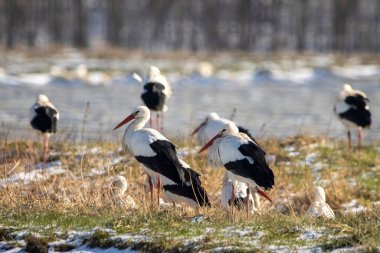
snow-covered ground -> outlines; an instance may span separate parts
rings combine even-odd
[[[30,129],[28,118],[28,111],[38,93],[46,93],[60,110],[61,116],[57,138],[79,139],[81,130],[84,124],[84,139],[118,139],[122,131],[112,132],[113,126],[130,113],[133,108],[142,103],[140,96],[142,87],[132,76],[132,72],[139,72],[143,77],[150,65],[157,65],[168,77],[173,86],[173,96],[168,102],[169,109],[164,116],[164,130],[172,136],[182,137],[188,135],[196,123],[213,110],[224,117],[230,117],[235,107],[237,109],[234,120],[256,131],[262,130],[259,135],[279,135],[284,136],[302,133],[327,134],[334,137],[344,135],[344,129],[336,119],[332,109],[335,98],[342,84],[351,83],[353,87],[365,91],[369,96],[374,119],[380,117],[380,90],[380,65],[363,65],[355,61],[343,66],[337,66],[331,58],[320,56],[308,60],[251,62],[228,57],[218,57],[210,60],[211,64],[201,64],[193,58],[183,63],[183,60],[158,60],[148,59],[144,61],[137,59],[114,60],[106,59],[87,59],[79,53],[70,52],[61,58],[46,60],[26,59],[19,56],[9,60],[0,73],[0,107],[2,111],[0,121],[5,124],[0,133],[9,137],[25,137]],[[375,119],[371,131],[365,131],[364,136],[367,140],[380,139],[380,126]],[[89,101],[89,110],[85,118],[86,105]],[[83,66],[87,66],[87,71],[83,70]]]

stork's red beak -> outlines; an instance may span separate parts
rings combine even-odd
[[[132,114],[130,115],[117,125],[113,130],[115,130],[127,123],[132,120],[135,119],[135,114]]]
[[[216,139],[221,137],[221,136],[219,133],[214,137],[203,147],[201,149],[198,153],[201,153],[202,152],[211,146]]]
[[[263,191],[262,191],[259,189],[257,189],[258,194],[262,196],[271,202],[273,202],[269,196]]]
[[[206,123],[206,121],[202,122],[191,134],[191,136],[192,136],[200,130]]]

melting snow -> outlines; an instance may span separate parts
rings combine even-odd
[[[346,209],[342,212],[347,215],[352,214],[357,214],[365,212],[369,209],[364,206],[359,204],[357,200],[355,199],[354,199],[349,202],[342,204],[342,208],[343,207]]]
[[[66,173],[66,170],[62,168],[61,163],[62,162],[58,160],[48,163],[46,163],[46,167],[45,172],[42,168],[42,163],[37,164],[37,165],[28,172],[21,172],[13,175],[4,179],[0,179],[0,186],[3,186],[15,183],[21,183],[28,184],[31,182],[40,180],[41,181],[47,180],[50,176],[62,174]]]
[[[321,233],[316,231],[312,229],[306,229],[298,238],[298,239],[303,240],[313,240],[320,239],[318,238],[322,237],[322,234]]]

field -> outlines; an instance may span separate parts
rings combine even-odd
[[[149,198],[145,198],[144,183],[145,177],[139,164],[122,151],[118,142],[104,141],[89,143],[64,142],[59,140],[52,142],[47,172],[43,173],[38,165],[42,159],[42,145],[38,141],[1,140],[0,195],[0,250],[15,252],[22,250],[86,251],[109,252],[121,250],[130,251],[139,250],[152,252],[203,251],[219,252],[232,251],[284,251],[317,252],[337,250],[380,252],[380,165],[380,143],[365,143],[365,147],[348,150],[346,143],[341,139],[304,136],[276,138],[270,137],[258,140],[270,157],[270,165],[275,174],[276,186],[269,193],[274,202],[263,201],[258,213],[253,214],[247,219],[245,211],[238,212],[235,221],[231,220],[230,210],[224,210],[220,203],[220,192],[224,170],[207,167],[205,155],[196,154],[199,149],[191,139],[173,141],[179,149],[180,156],[202,175],[202,181],[211,198],[212,207],[200,210],[201,216],[189,208],[169,205],[151,206]],[[336,215],[335,221],[310,217],[304,214],[310,203],[310,190],[313,184],[323,186],[326,192],[328,202]],[[127,195],[132,196],[138,205],[136,210],[122,204],[115,204],[110,193],[112,179],[117,175],[125,175],[129,184]]]

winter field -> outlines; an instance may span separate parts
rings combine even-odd
[[[196,251],[211,252],[250,252],[254,251],[291,252],[380,252],[380,127],[378,123],[380,103],[380,63],[364,57],[278,55],[274,56],[254,56],[234,54],[223,54],[203,56],[147,56],[136,53],[105,55],[87,54],[72,50],[66,50],[48,56],[8,53],[0,60],[0,66],[3,70],[0,74],[0,150],[0,251],[13,252],[64,252],[133,252],[137,251],[160,252]],[[179,155],[202,175],[202,182],[210,197],[212,207],[201,210],[199,215],[189,208],[163,203],[160,207],[152,206],[144,189],[145,177],[139,164],[121,149],[122,130],[112,131],[113,127],[130,113],[135,106],[140,104],[141,85],[130,76],[134,71],[144,76],[149,65],[158,65],[173,84],[173,95],[168,104],[169,109],[164,116],[164,133],[178,148]],[[206,156],[197,154],[200,148],[188,134],[212,110],[251,129],[268,155],[276,184],[270,195],[274,203],[263,200],[258,212],[247,218],[245,211],[239,211],[232,222],[230,210],[224,209],[219,202],[224,169],[212,169],[206,163]],[[364,148],[348,150],[344,130],[332,111],[334,100],[343,82],[368,93],[373,117],[373,128],[364,131]],[[49,96],[61,112],[57,135],[52,136],[48,167],[44,174],[41,169],[42,147],[41,139],[31,128],[28,121],[28,112],[37,94],[42,92]],[[305,211],[310,205],[312,185],[324,186],[328,203],[337,217],[333,220],[306,216]],[[124,175],[130,184],[123,200],[115,202],[112,192],[111,182],[116,175]],[[89,69],[86,76],[74,71],[82,63]],[[128,201],[130,197],[137,203],[134,207]],[[51,71],[53,65],[59,67]]]

